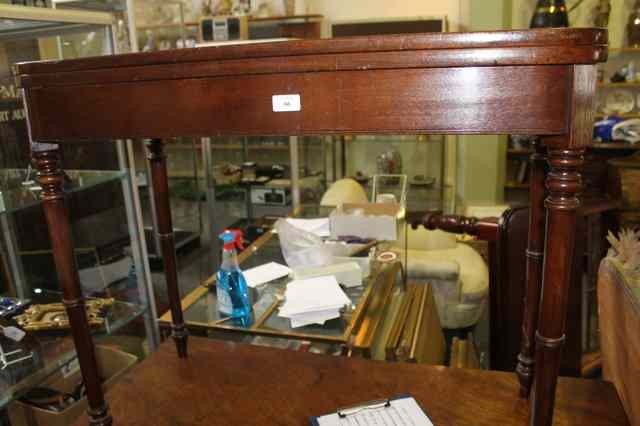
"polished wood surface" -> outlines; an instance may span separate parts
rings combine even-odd
[[[27,89],[33,138],[41,141],[80,140],[100,137],[119,138],[142,138],[175,136],[324,134],[361,133],[489,133],[556,134],[570,133],[572,120],[588,115],[579,108],[589,97],[590,86],[584,83],[584,93],[577,98],[547,95],[571,92],[576,76],[573,64],[592,64],[606,57],[606,33],[598,29],[575,29],[454,34],[435,34],[301,41],[232,47],[191,49],[143,54],[120,55],[112,58],[91,58],[40,64],[29,63],[16,65],[20,85]],[[302,103],[301,112],[273,113],[271,96],[278,94],[300,94]],[[574,144],[583,139],[570,137],[569,143]]]
[[[37,171],[37,179],[42,188],[42,201],[46,219],[48,224],[52,250],[59,281],[63,291],[63,301],[69,321],[86,391],[88,403],[89,423],[93,426],[107,426],[113,424],[105,401],[98,372],[97,361],[93,342],[87,322],[85,302],[75,264],[75,258],[73,250],[72,233],[69,218],[69,212],[63,189],[64,177],[61,167],[58,149],[39,151],[34,147],[32,154],[34,164]]]
[[[530,156],[529,173],[529,179],[530,185],[529,198],[530,214],[529,212],[528,242],[526,252],[527,263],[526,268],[526,282],[522,328],[521,349],[519,354],[516,370],[520,383],[520,395],[524,397],[529,396],[533,381],[535,334],[538,320],[540,295],[542,287],[545,230],[544,189],[546,157],[545,148],[540,141],[534,145],[534,153]]]
[[[531,423],[537,426],[550,425],[565,319],[570,263],[572,253],[579,178],[575,171],[584,146],[589,145],[595,87],[596,63],[606,60],[606,31],[599,29],[543,29],[539,30],[371,37],[336,40],[298,41],[234,47],[192,49],[43,63],[17,64],[16,72],[27,106],[31,135],[36,142],[67,142],[97,138],[161,138],[173,136],[290,135],[360,133],[414,134],[419,133],[505,133],[557,135],[544,141],[550,151],[550,165],[546,252],[551,260],[546,261],[537,335],[536,364]],[[273,112],[272,95],[300,94],[301,111]],[[60,267],[74,270],[71,257]],[[63,218],[51,223],[53,233]]]
[[[275,72],[253,76],[193,77],[189,74],[178,78],[141,81],[135,75],[127,77],[137,83],[106,82],[96,79],[71,85],[35,87],[29,91],[34,114],[33,137],[43,141],[78,140],[102,137],[117,138],[141,138],[173,136],[258,135],[373,133],[409,134],[424,133],[508,133],[560,134],[568,132],[568,99],[547,95],[551,93],[565,93],[570,90],[571,70],[569,66],[554,65],[546,67],[523,66],[518,67],[437,68],[385,69],[358,71],[303,70],[283,76]],[[299,112],[273,112],[272,95],[300,94],[302,106]],[[334,62],[325,58],[311,57],[311,63],[328,61],[331,68]],[[99,72],[109,76],[119,70],[106,69]],[[390,53],[374,53],[386,60]],[[540,100],[532,104],[532,97]],[[368,61],[357,66],[365,67]]]
[[[192,337],[190,341],[190,357],[185,360],[178,360],[172,347],[165,342],[156,353],[128,373],[106,393],[119,426],[211,425],[308,425],[310,416],[326,414],[339,408],[376,399],[409,393],[418,400],[435,425],[477,426],[522,425],[527,422],[528,406],[526,399],[513,398],[518,392],[518,381],[514,374],[401,363],[388,363],[281,350]],[[561,378],[558,385],[554,425],[590,425],[607,426],[628,424],[612,384],[589,380]],[[84,425],[86,420],[81,418],[75,425]]]
[[[566,337],[565,330],[568,295],[575,237],[576,213],[580,203],[577,194],[581,188],[580,176],[577,170],[582,165],[584,149],[549,148],[548,161],[550,168],[546,181],[546,186],[549,194],[545,201],[547,212],[546,243],[543,284],[541,296],[539,317],[535,337],[535,363],[532,405],[532,424],[549,426],[552,422],[554,399],[543,396],[555,394],[556,382],[560,367],[562,346]]]
[[[407,217],[407,220],[415,230],[417,226],[421,225],[430,230],[440,229],[447,232],[456,233],[462,233],[478,237],[478,239],[486,241],[495,241],[498,235],[499,223],[498,218],[482,218],[468,217],[460,215],[445,215],[438,213],[428,213],[416,218]]]
[[[172,334],[179,357],[187,357],[187,347],[188,331],[184,323],[178,283],[177,268],[177,262],[169,196],[169,190],[166,159],[162,141],[154,138],[147,143],[148,158],[151,174],[152,189],[154,194],[153,200],[155,204],[155,214],[157,225],[157,237],[160,242],[164,271],[172,316]]]
[[[92,70],[104,68],[143,66],[199,62],[276,57],[286,57],[354,53],[433,50],[504,49],[514,48],[518,49],[541,48],[542,53],[552,49],[552,54],[527,57],[519,52],[516,59],[500,51],[489,50],[483,55],[465,55],[456,60],[464,66],[495,65],[518,64],[570,64],[581,63],[580,58],[584,57],[583,63],[592,63],[606,60],[607,30],[591,28],[573,28],[568,29],[545,29],[518,31],[501,31],[454,33],[438,33],[341,38],[320,40],[299,40],[280,43],[267,43],[233,46],[162,51],[142,54],[136,53],[56,61],[22,63],[17,65],[17,75],[28,75],[32,78],[39,74]],[[561,55],[569,49],[578,49],[584,54]],[[436,68],[442,64],[426,64]],[[283,64],[283,71],[288,66]]]

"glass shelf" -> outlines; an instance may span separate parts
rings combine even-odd
[[[4,41],[8,40],[51,36],[70,32],[74,33],[96,31],[112,24],[112,15],[104,12],[71,10],[59,10],[48,8],[0,4],[0,39]]]
[[[111,54],[117,49],[127,52],[130,48],[126,31],[125,0],[50,0],[51,8],[0,4],[0,41],[6,54],[5,63],[1,70],[4,137],[1,143],[0,196],[0,277],[2,294],[31,300],[35,303],[58,303],[62,300],[50,248],[50,241],[44,227],[45,218],[38,206],[42,200],[34,171],[28,177],[28,170],[19,168],[29,164],[28,137],[23,106],[9,67],[15,62],[66,59]],[[156,317],[152,284],[148,265],[138,196],[135,186],[133,161],[127,148],[127,142],[86,141],[75,145],[61,145],[68,181],[64,184],[69,201],[80,280],[85,294],[95,296],[110,295],[118,300],[109,309],[103,326],[92,329],[95,342],[114,344],[126,351],[142,357],[146,351],[155,349],[159,339]],[[36,353],[34,363],[25,362],[0,371],[0,409],[59,371],[68,371],[77,368],[77,358],[70,330],[29,332],[21,346]],[[3,338],[0,342],[7,351],[15,345]],[[36,294],[30,290],[36,287],[42,289]],[[27,179],[35,182],[23,185]]]
[[[346,343],[352,331],[364,313],[364,309],[375,290],[388,280],[398,278],[393,275],[395,271],[391,265],[373,264],[370,275],[365,281],[363,286],[343,289],[353,304],[339,318],[328,321],[323,325],[312,325],[291,329],[290,320],[278,316],[278,309],[287,284],[292,279],[287,277],[250,289],[250,297],[253,301],[254,313],[254,323],[249,327],[234,324],[219,313],[217,309],[216,289],[214,284],[215,276],[204,282],[210,287],[199,286],[187,298],[193,301],[184,309],[184,321],[189,326],[211,330],[272,336],[286,338],[337,343]],[[272,232],[268,231],[243,252],[239,257],[241,268],[245,270],[270,262],[286,263],[282,255],[279,238]],[[330,209],[313,205],[301,207],[296,217],[305,218],[326,217]],[[163,316],[160,321],[166,323],[167,317]]]
[[[41,201],[40,196],[41,191],[36,183],[29,185],[23,185],[28,173],[27,169],[2,169],[0,172],[0,214],[5,213],[11,213],[37,204]],[[65,171],[71,180],[67,187],[67,192],[75,192],[91,188],[99,185],[126,177],[127,173],[123,171],[101,171],[85,170],[77,171]],[[35,178],[35,173],[32,172],[31,180]]]
[[[0,374],[0,410],[15,399],[20,397],[30,389],[46,380],[50,375],[77,359],[72,338],[68,329],[64,331],[48,332],[42,331],[29,333],[27,339],[29,339],[29,347],[35,349],[36,354],[34,356],[36,367],[33,371],[27,372],[25,377],[14,383],[6,375]],[[101,337],[112,335],[123,328],[136,319],[147,313],[148,307],[141,305],[117,300],[109,309],[106,317],[104,326],[93,330],[94,341],[99,344]],[[60,293],[54,292],[47,292],[35,297],[36,303],[52,303],[59,302],[62,297]]]
[[[222,331],[239,332],[305,340],[346,343],[353,327],[362,313],[373,288],[379,286],[382,281],[389,279],[392,269],[386,265],[373,266],[370,277],[366,279],[363,286],[343,289],[353,305],[339,318],[328,321],[323,325],[311,325],[292,329],[289,319],[278,316],[278,310],[287,284],[292,278],[287,277],[250,289],[250,297],[253,301],[254,313],[254,323],[250,326],[235,325],[218,312],[215,284],[207,289],[203,287],[196,290],[197,298],[184,312],[184,318],[187,325]],[[278,240],[271,232],[264,237],[269,239],[256,249],[251,249],[251,255],[241,262],[241,267],[245,270],[271,261],[285,264]]]

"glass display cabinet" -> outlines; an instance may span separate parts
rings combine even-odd
[[[231,226],[238,218],[250,221],[271,216],[284,216],[290,214],[294,208],[319,206],[324,193],[333,182],[343,178],[353,178],[363,186],[369,200],[372,196],[374,175],[403,174],[407,176],[408,187],[406,205],[408,211],[450,211],[452,188],[445,181],[445,141],[443,136],[346,136],[340,137],[307,136],[303,137],[264,137],[215,139],[207,137],[201,141],[199,155],[192,160],[193,152],[182,153],[189,145],[169,145],[169,164],[190,162],[198,167],[198,172],[190,170],[185,173],[201,176],[206,195],[209,221],[220,228]],[[255,181],[251,181],[244,177],[247,172],[257,174]]]
[[[211,276],[183,298],[184,319],[187,327],[194,333],[223,339],[242,340],[253,344],[283,347],[299,350],[302,345],[314,351],[380,360],[420,362],[438,364],[444,363],[444,340],[430,287],[405,283],[403,265],[398,261],[377,261],[378,255],[386,251],[386,246],[381,244],[372,249],[368,245],[353,255],[361,260],[368,259],[369,270],[363,279],[362,285],[343,288],[351,304],[341,311],[341,315],[322,324],[311,324],[294,328],[290,320],[279,315],[279,310],[283,305],[285,291],[292,278],[288,276],[250,288],[249,294],[253,307],[254,321],[250,324],[235,324],[228,315],[219,312],[215,276]],[[269,229],[240,254],[238,259],[243,270],[274,262],[285,264],[278,235]],[[316,218],[326,216],[331,209],[307,204],[295,210],[295,216],[299,218]],[[166,312],[160,319],[160,326],[169,327],[171,323],[171,312]],[[267,219],[261,222],[266,228],[274,223]]]
[[[110,12],[98,11],[52,9],[0,4],[0,233],[0,271],[1,297],[0,322],[3,326],[18,325],[28,333],[18,344],[0,335],[0,409],[62,369],[74,370],[76,355],[62,301],[40,198],[41,189],[29,164],[29,145],[21,93],[11,74],[11,64],[21,61],[102,55],[118,52],[118,22]],[[131,145],[127,140],[112,144],[84,143],[70,151],[61,150],[70,169],[66,174],[65,196],[70,208],[76,245],[75,256],[84,293],[94,309],[88,314],[94,323],[92,329],[96,340],[141,357],[159,343],[153,292],[142,230],[141,206],[136,187]],[[17,311],[8,312],[8,307],[17,305]]]
[[[218,312],[215,285],[215,274],[221,248],[216,236],[226,228],[243,229],[246,244],[252,244],[239,256],[244,270],[270,262],[285,264],[278,236],[271,231],[274,221],[280,217],[316,218],[328,216],[335,206],[322,205],[323,195],[334,182],[344,178],[352,178],[359,182],[367,199],[373,200],[376,191],[388,194],[397,192],[396,200],[409,211],[449,211],[451,187],[445,183],[445,139],[441,136],[345,136],[250,137],[204,138],[195,143],[191,140],[175,141],[165,144],[169,177],[184,167],[183,176],[192,178],[203,194],[205,219],[211,240],[208,274],[200,275],[201,285],[186,294],[182,300],[186,325],[195,332],[227,339],[243,339],[259,344],[272,344],[272,338],[293,349],[301,342],[311,342],[312,347],[326,345],[333,350],[376,359],[408,359],[435,362],[442,354],[439,350],[428,350],[427,343],[401,339],[400,330],[423,330],[418,335],[430,335],[432,347],[444,348],[439,326],[432,330],[434,319],[433,296],[406,285],[400,261],[388,265],[372,263],[370,274],[362,286],[346,291],[353,306],[339,318],[322,325],[292,328],[288,320],[278,316],[284,290],[291,279],[287,277],[251,290],[256,320],[249,326],[236,326]],[[410,315],[408,307],[415,298],[425,308]],[[160,319],[161,326],[169,326],[171,314],[167,311]],[[393,248],[393,244],[379,243],[376,249],[380,253]],[[399,341],[411,342],[413,349],[405,351]]]

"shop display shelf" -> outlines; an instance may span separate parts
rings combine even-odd
[[[28,169],[0,169],[0,214],[9,213],[13,213],[37,204],[41,202],[40,196],[41,190],[38,184],[35,180],[35,172],[29,173]],[[92,188],[96,186],[128,177],[128,173],[123,171],[72,170],[71,171],[65,171],[70,180],[66,190],[69,192],[75,192]]]
[[[36,367],[22,378],[14,382],[4,375],[0,375],[0,409],[22,396],[32,388],[42,383],[53,374],[64,368],[70,370],[74,368],[73,364],[77,357],[70,330],[53,332],[30,332],[27,338],[31,338],[36,351],[34,356]],[[121,301],[116,301],[110,308],[107,314],[104,325],[94,330],[93,334],[95,341],[99,342],[101,337],[112,335],[121,330],[135,320],[147,313],[149,307],[139,304]],[[53,292],[46,292],[46,302],[59,302],[62,298],[61,294]],[[15,366],[24,369],[25,364]]]

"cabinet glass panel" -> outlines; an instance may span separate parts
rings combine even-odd
[[[76,357],[62,302],[61,286],[56,273],[41,198],[42,190],[30,165],[29,141],[21,95],[11,74],[11,67],[15,62],[46,59],[73,58],[106,54],[112,52],[111,33],[112,16],[108,13],[73,12],[2,4],[0,11],[0,325],[16,324],[27,331],[27,336],[17,344],[0,335],[0,408],[26,393],[66,365],[73,364]],[[153,297],[147,260],[141,234],[139,201],[134,186],[127,145],[124,141],[88,141],[60,147],[65,179],[64,188],[69,209],[75,246],[75,257],[82,289],[95,316],[91,326],[98,345],[104,343],[142,358],[157,343],[154,307],[149,302]],[[31,20],[21,19],[26,10]]]

